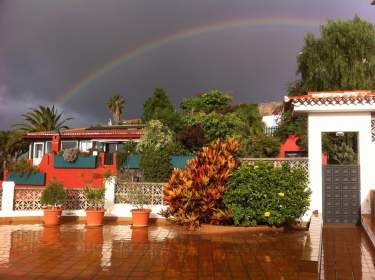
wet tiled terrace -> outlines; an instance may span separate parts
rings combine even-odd
[[[58,228],[45,228],[40,225],[2,225],[0,229],[0,279],[317,279],[316,275],[301,271],[299,260],[305,243],[305,232],[298,231],[275,234],[231,234],[211,235],[191,234],[175,227],[155,226],[144,229],[133,230],[127,225],[110,225],[97,229],[86,229],[84,225],[63,225]],[[375,279],[374,260],[374,253],[361,229],[357,228],[348,229],[324,229],[324,255],[326,259],[322,265],[327,279]]]

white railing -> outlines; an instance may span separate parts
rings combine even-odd
[[[266,162],[272,162],[274,166],[280,167],[283,163],[287,163],[292,167],[300,167],[304,168],[305,171],[308,172],[308,158],[306,157],[301,157],[297,158],[241,158],[240,161],[243,162],[247,162],[254,163],[263,161]]]
[[[134,188],[138,188],[141,194],[145,199],[145,204],[150,205],[163,205],[163,189],[164,183],[159,183],[137,182],[130,182],[120,181],[116,184],[115,191],[115,204],[121,203],[130,204],[132,203],[131,198],[131,192]]]
[[[25,211],[42,210],[41,198],[42,194],[44,188],[27,187],[23,188],[18,187],[14,189],[14,211]],[[67,196],[63,208],[67,210],[79,210],[87,208],[87,204],[86,199],[84,195],[83,189],[73,189],[65,189]]]

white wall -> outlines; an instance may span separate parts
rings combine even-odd
[[[262,117],[262,121],[263,121],[266,127],[274,127],[278,125],[279,119],[280,116],[276,115],[270,115],[268,116],[264,116]]]
[[[361,201],[362,213],[370,213],[369,191],[375,186],[375,145],[372,141],[371,136],[371,112],[321,113],[310,112],[308,116],[309,174],[310,182],[310,186],[312,190],[312,195],[311,210],[318,210],[321,214],[323,209],[322,198],[322,147],[321,138],[322,132],[335,132],[339,131],[348,132],[358,132],[359,158],[361,181]]]

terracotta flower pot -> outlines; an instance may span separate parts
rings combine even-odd
[[[56,226],[60,224],[60,221],[62,210],[61,208],[46,208],[48,209],[44,209],[44,225],[47,226]]]
[[[133,209],[131,210],[132,214],[132,226],[135,227],[144,227],[148,225],[148,222],[151,211],[150,209]]]
[[[105,209],[86,209],[86,225],[89,227],[103,226],[104,222],[104,215]]]
[[[134,243],[147,243],[148,241],[148,228],[146,227],[133,227],[132,230],[131,241]]]

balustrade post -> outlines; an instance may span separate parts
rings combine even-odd
[[[116,179],[118,179],[114,176],[110,177],[105,181],[105,197],[104,206],[106,210],[106,215],[111,215],[112,211],[114,207],[115,201],[115,193]]]
[[[12,212],[13,210],[14,202],[15,182],[11,181],[3,181],[2,186],[2,198],[1,210],[4,212]]]

